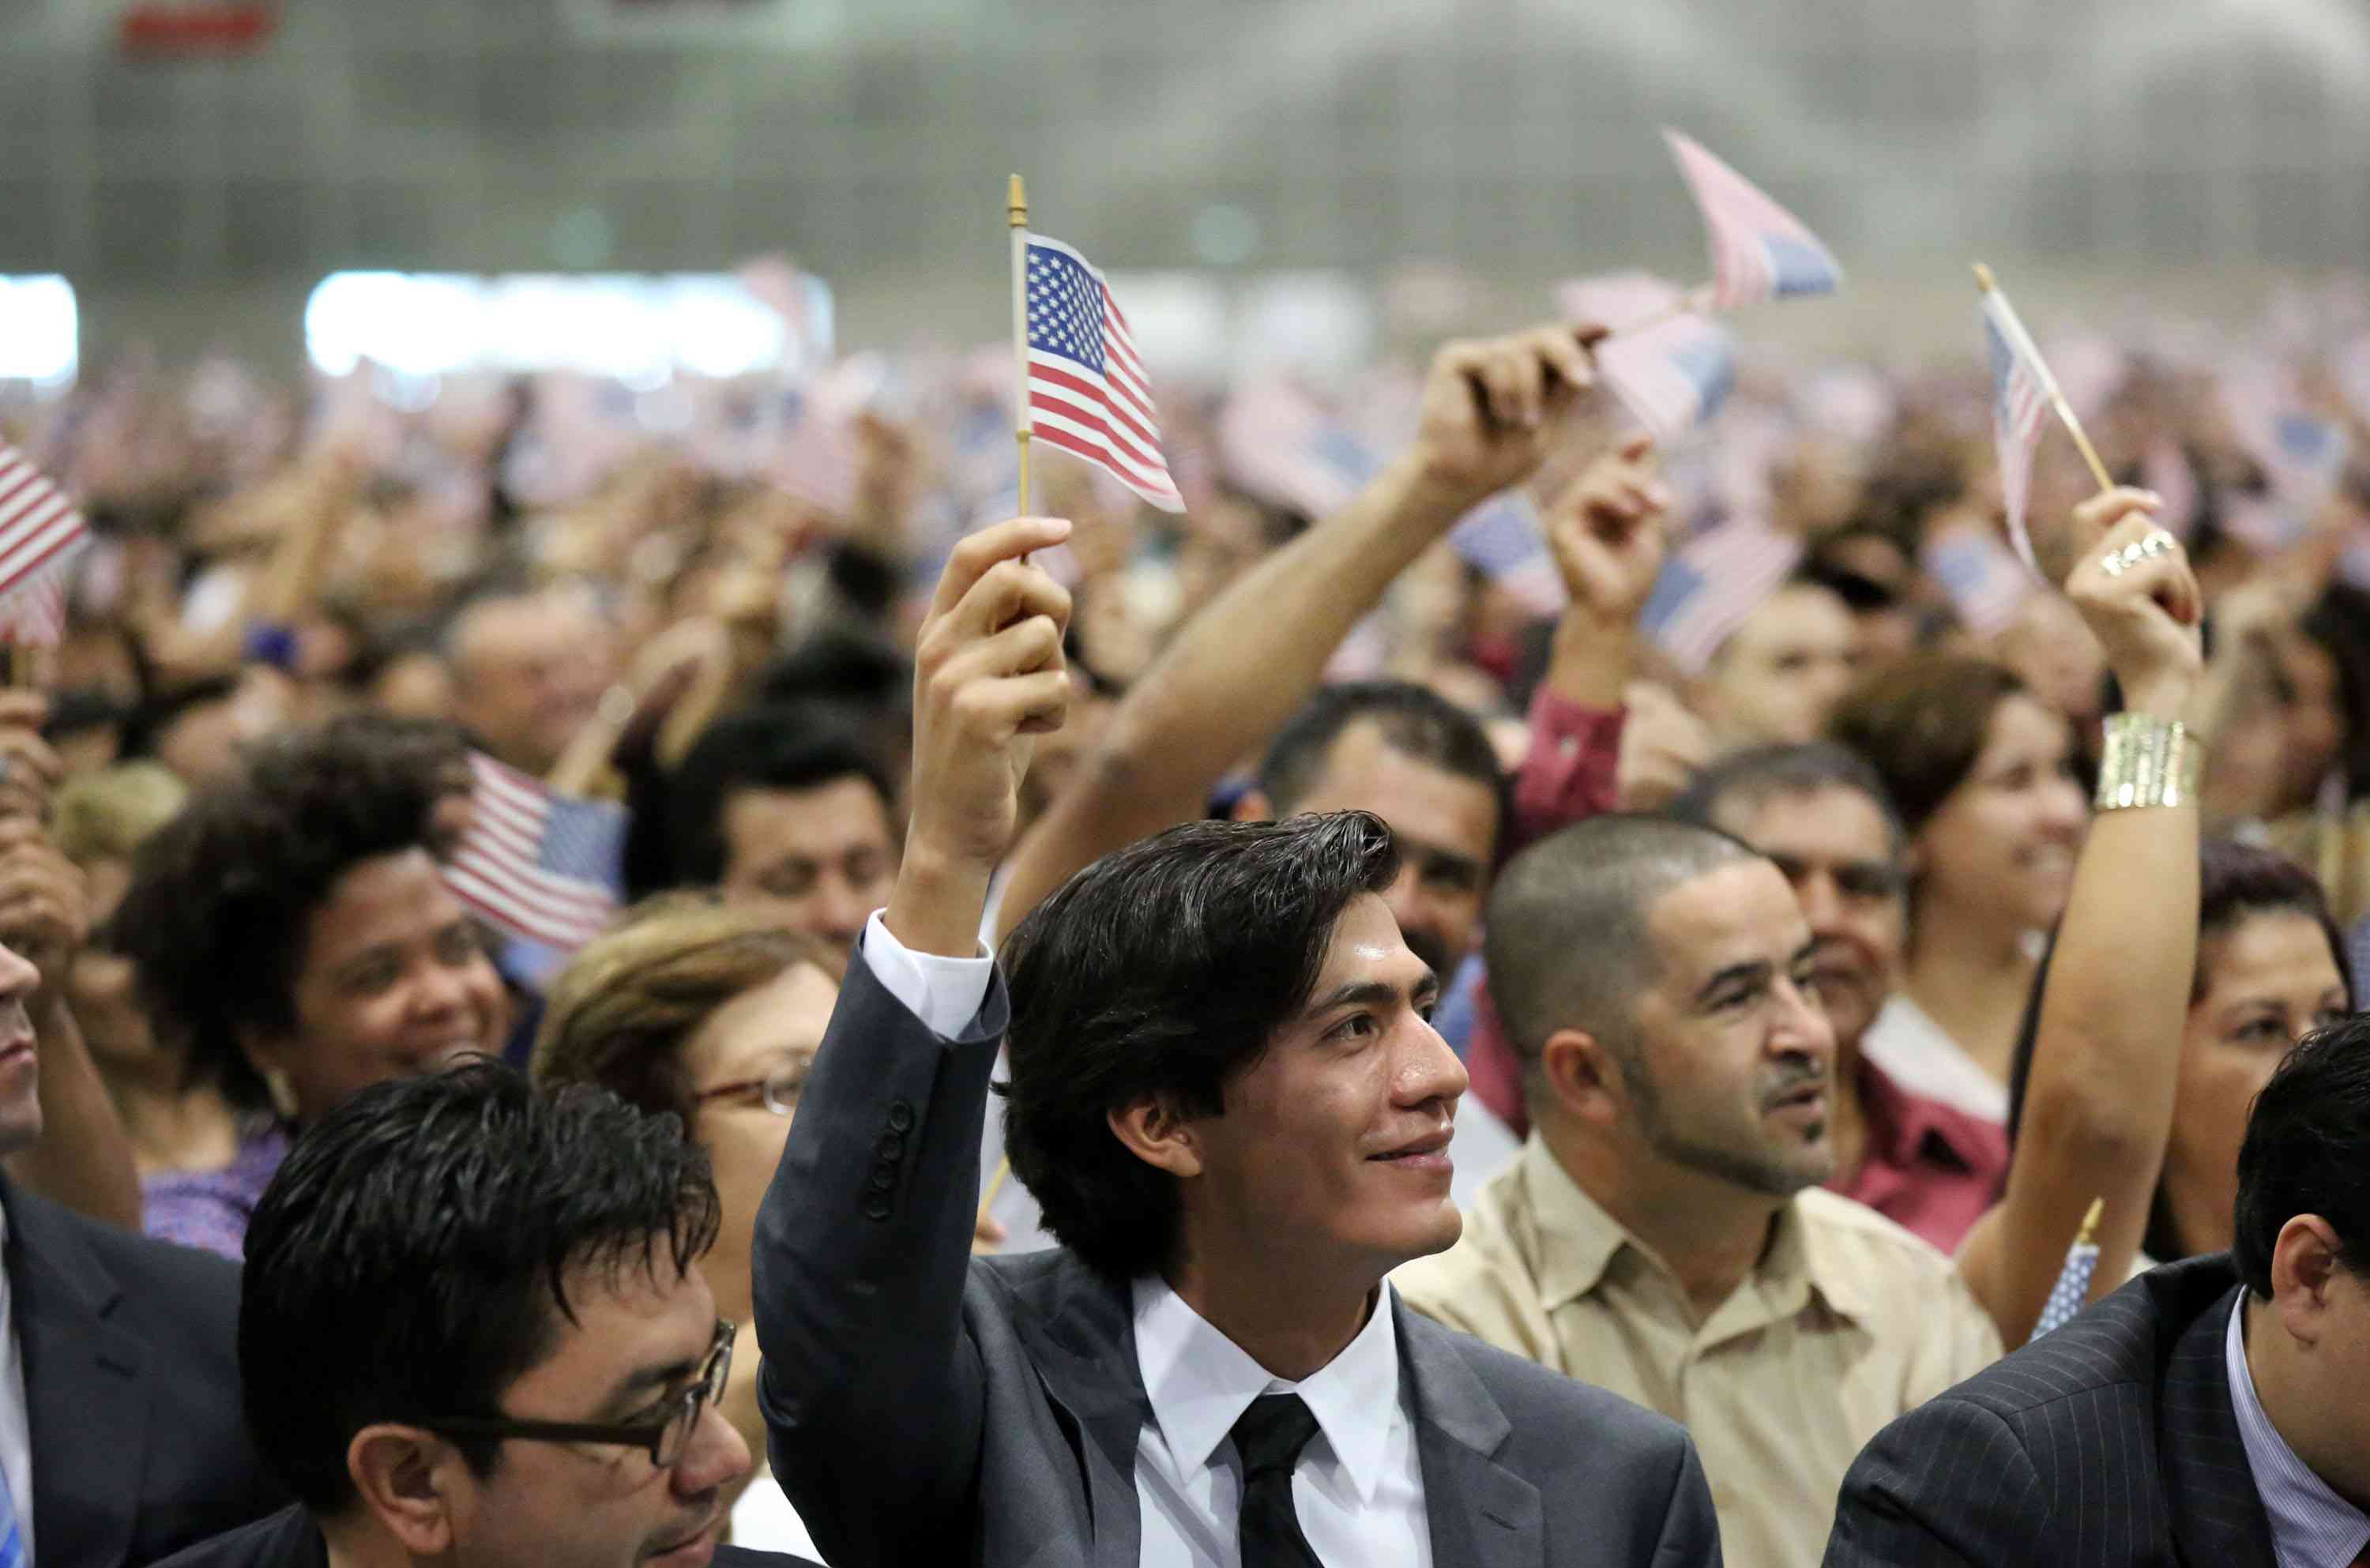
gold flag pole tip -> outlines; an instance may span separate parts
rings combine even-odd
[[[1007,214],[1009,227],[1024,227],[1028,221],[1026,194],[1022,177],[1015,173],[1008,177],[1007,194]]]
[[[2086,1215],[2077,1239],[2077,1246],[2094,1243],[2098,1228],[2103,1214],[2103,1197],[2094,1199]]]
[[[1980,292],[1992,293],[1996,286],[1994,275],[1986,264],[1979,261],[1972,265]]]

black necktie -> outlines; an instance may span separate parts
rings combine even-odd
[[[1232,1427],[1230,1434],[1242,1464],[1243,1486],[1238,1531],[1242,1568],[1323,1568],[1300,1528],[1293,1500],[1292,1474],[1299,1454],[1319,1428],[1316,1418],[1297,1394],[1277,1394],[1257,1398]]]

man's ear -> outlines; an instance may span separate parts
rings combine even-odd
[[[1152,1097],[1110,1112],[1106,1120],[1112,1133],[1130,1152],[1145,1162],[1181,1179],[1202,1175],[1203,1164],[1192,1121],[1179,1114],[1174,1105],[1163,1097]]]
[[[362,1429],[350,1443],[347,1458],[349,1473],[360,1493],[362,1509],[415,1560],[431,1560],[448,1555],[454,1548],[454,1513],[458,1483],[469,1478],[466,1463],[449,1440],[415,1426],[383,1422]]]
[[[1553,1032],[1543,1045],[1532,1078],[1565,1116],[1596,1126],[1613,1126],[1627,1112],[1628,1097],[1620,1062],[1604,1042],[1586,1030],[1566,1029]]]
[[[2284,1328],[2299,1343],[2307,1347],[2317,1344],[2328,1331],[2333,1295],[2350,1285],[2358,1291],[2360,1285],[2346,1278],[2341,1263],[2342,1247],[2333,1228],[2322,1216],[2308,1214],[2292,1216],[2282,1228],[2274,1243],[2271,1262],[2272,1305]]]
[[[1272,800],[1263,790],[1254,784],[1237,798],[1230,813],[1231,820],[1237,822],[1268,822],[1275,819]]]

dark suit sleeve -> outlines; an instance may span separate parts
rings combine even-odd
[[[1693,1440],[1683,1444],[1681,1461],[1653,1557],[1654,1568],[1722,1568],[1722,1555],[1713,1502]]]
[[[2022,1568],[2056,1560],[2051,1549],[2048,1505],[2038,1472],[2019,1435],[2003,1417],[1971,1401],[1945,1396],[1907,1413],[1882,1429],[1856,1459],[1844,1482],[1838,1511],[1824,1561],[1825,1568]]]
[[[755,1322],[765,1364],[759,1386],[774,1472],[834,1568],[928,1560],[929,1551],[970,1536],[984,1402],[984,1372],[961,1316],[979,1188],[979,1146],[990,1075],[1009,1011],[1000,976],[962,1039],[936,1036],[879,983],[859,953],[853,962],[755,1228],[753,1262]]]

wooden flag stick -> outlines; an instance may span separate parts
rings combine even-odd
[[[1030,432],[1026,283],[1028,206],[1022,177],[1016,172],[1008,177],[1007,211],[1011,254],[1014,342],[1016,358],[1016,438],[1018,457],[1018,515],[1030,515]]]
[[[2005,327],[2010,334],[2017,350],[2033,368],[2056,415],[2076,444],[2100,491],[2113,490],[2114,484],[2080,422],[2063,394],[2038,349],[2004,293],[1999,291],[1991,270],[1980,261],[1973,265],[1980,293],[1996,300]]]
[[[1007,1156],[999,1159],[977,1210],[976,1223],[984,1223],[1006,1182],[1010,1174],[1010,1158]]]

